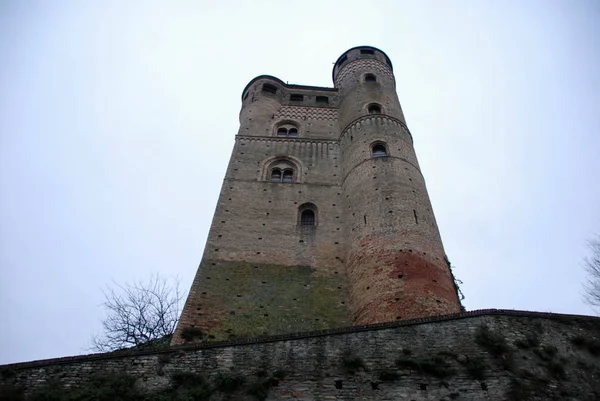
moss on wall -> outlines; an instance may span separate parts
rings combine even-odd
[[[222,340],[234,338],[328,329],[350,325],[349,314],[346,304],[346,293],[338,274],[325,274],[307,266],[285,266],[273,264],[259,264],[210,260],[205,260],[200,268],[200,284],[194,288],[194,302],[186,311],[188,322],[202,329],[210,340]]]

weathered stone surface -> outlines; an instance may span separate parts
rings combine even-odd
[[[391,62],[383,52],[374,48],[363,47],[347,50],[334,67],[334,88],[289,85],[272,76],[260,76],[251,81],[243,92],[239,129],[201,262],[172,344],[182,343],[181,332],[184,327],[200,328],[216,340],[240,335],[273,334],[383,322],[458,312],[460,307],[424,181],[397,95]],[[292,182],[273,182],[270,177],[274,167],[293,170]],[[307,207],[316,213],[316,225],[308,227],[301,225],[300,213]],[[375,142],[385,146],[386,156],[375,157],[372,148]],[[292,137],[280,135],[280,129],[297,131]],[[369,110],[373,104],[380,108],[376,114]]]
[[[451,316],[319,332],[306,333],[244,341],[175,347],[153,352],[127,351],[0,366],[0,386],[21,386],[31,392],[54,380],[64,386],[89,385],[90,377],[115,373],[136,377],[138,386],[148,393],[168,386],[173,375],[178,372],[195,372],[203,375],[211,382],[219,372],[234,372],[247,378],[243,389],[230,396],[216,391],[210,399],[255,400],[245,392],[259,376],[283,370],[287,375],[268,391],[268,400],[453,400],[551,400],[597,400],[600,395],[600,349],[592,346],[600,347],[600,318],[527,312],[490,310],[472,312]],[[359,359],[362,366],[349,373],[348,356]],[[488,337],[482,337],[481,327],[487,327]]]

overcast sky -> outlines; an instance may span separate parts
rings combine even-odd
[[[398,92],[427,184],[447,254],[461,280],[467,309],[500,308],[586,314],[593,311],[580,300],[586,239],[600,230],[600,3],[596,1],[329,1],[0,1],[0,306],[0,364],[85,353],[92,334],[101,330],[102,287],[114,280],[120,283],[149,277],[152,273],[180,277],[187,291],[200,260],[238,125],[241,91],[255,75],[270,74],[290,83],[331,87],[331,68],[341,53],[354,46],[371,45],[386,51],[394,65]]]

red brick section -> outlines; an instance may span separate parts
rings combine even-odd
[[[373,248],[369,245],[373,242],[380,242],[380,240],[368,237],[361,241],[359,249],[350,255],[349,266],[349,280],[353,284],[350,295],[354,325],[370,324],[428,316],[442,315],[461,312],[457,298],[452,277],[444,260],[440,257],[432,257],[423,252],[408,250],[385,250],[385,246]]]

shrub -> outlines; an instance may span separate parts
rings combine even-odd
[[[267,399],[270,388],[270,386],[263,382],[258,382],[251,384],[246,393],[254,397],[259,401],[263,401]]]
[[[475,341],[493,355],[496,356],[500,356],[505,354],[509,354],[511,350],[504,336],[499,333],[494,332],[490,330],[487,326],[483,325],[477,330]]]
[[[287,372],[283,370],[279,369],[277,370],[275,370],[273,374],[273,377],[279,379],[283,379],[287,376]]]
[[[548,371],[553,377],[557,379],[562,380],[566,379],[566,372],[564,366],[566,364],[562,361],[554,361],[550,362],[545,365]]]
[[[389,369],[387,369],[380,372],[378,377],[380,381],[395,381],[399,379],[400,378],[400,374],[395,370]]]
[[[423,373],[439,378],[444,378],[452,375],[455,373],[443,356],[439,355],[427,358],[428,359],[415,360],[402,357],[396,359],[395,364],[400,368],[405,368],[413,370],[417,370]]]
[[[205,335],[204,334],[201,329],[200,329],[196,327],[184,327],[180,333],[180,337],[185,341],[193,341],[197,339],[201,339]]]
[[[545,361],[549,361],[553,359],[557,353],[558,351],[557,347],[556,347],[552,345],[546,345],[542,347],[534,349],[534,353],[541,359]]]
[[[533,333],[528,333],[525,338],[526,339],[520,339],[516,341],[515,340],[515,345],[520,348],[523,349],[537,348],[540,344],[540,339],[538,335]]]
[[[463,364],[467,372],[473,379],[478,380],[485,380],[485,372],[486,368],[483,358],[474,357],[472,358],[468,358]]]
[[[578,348],[587,349],[592,355],[596,356],[600,355],[600,340],[595,338],[588,338],[582,335],[578,335],[570,339],[572,343]]]
[[[99,376],[91,377],[89,383],[83,386],[66,388],[62,387],[58,382],[53,382],[37,390],[28,397],[28,401],[76,401],[80,400],[109,401],[119,400],[126,401],[143,401],[143,396],[135,385],[136,378],[126,375],[116,375]]]
[[[218,374],[215,378],[215,383],[216,389],[225,392],[233,392],[237,390],[244,384],[245,380],[242,376],[236,373],[232,372],[224,373],[223,372]]]
[[[365,367],[364,361],[363,361],[361,357],[351,354],[346,354],[343,358],[342,362],[344,367],[347,371],[347,372],[352,374],[359,370],[360,369]]]

